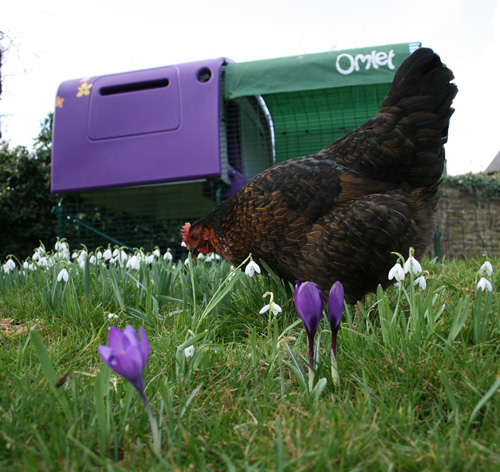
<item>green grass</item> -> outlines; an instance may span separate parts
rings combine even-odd
[[[158,258],[136,270],[116,264],[69,261],[63,253],[50,252],[48,269],[17,269],[0,275],[0,471],[91,470],[216,470],[241,471],[245,470],[468,471],[500,471],[500,303],[492,274],[493,292],[477,292],[478,271],[485,258],[444,262],[422,261],[427,272],[427,289],[399,293],[394,287],[368,296],[363,305],[346,307],[338,340],[339,386],[332,384],[329,360],[330,331],[326,318],[321,321],[319,359],[315,380],[325,379],[325,389],[314,396],[300,380],[299,370],[307,373],[307,338],[294,308],[291,288],[272,274],[249,277],[240,272],[228,279],[231,269],[224,261],[175,263]],[[111,323],[122,329],[128,324],[145,327],[152,348],[145,374],[146,394],[160,429],[161,453],[155,454],[146,410],[134,388],[104,365],[96,347],[107,342],[107,331]],[[258,313],[269,300],[261,297],[270,290],[283,310],[278,317]],[[195,355],[186,360],[183,348],[194,342]],[[57,275],[66,266],[70,281],[57,282]],[[499,260],[490,260],[494,268],[499,267]],[[110,313],[118,315],[118,319],[107,319]]]

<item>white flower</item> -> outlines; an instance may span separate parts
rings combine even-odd
[[[220,260],[222,258],[217,254],[215,254],[215,258],[216,260]]]
[[[150,254],[150,255],[145,256],[144,260],[146,264],[152,264],[154,262],[155,256],[154,254]]]
[[[118,319],[119,318],[118,315],[111,313],[109,313],[108,316],[108,320]]]
[[[184,349],[184,353],[186,358],[187,359],[191,358],[194,354],[195,350],[194,345],[192,345]]]
[[[126,268],[130,268],[135,270],[139,270],[140,268],[140,258],[136,255],[134,255],[127,261]]]
[[[44,256],[45,257],[40,257],[37,263],[39,267],[48,267],[48,261],[46,257]]]
[[[4,272],[8,274],[9,272],[14,270],[16,266],[14,261],[11,259],[9,259],[3,266],[3,268]]]
[[[207,263],[211,263],[214,259],[214,255],[213,253],[209,253],[205,258],[205,262]]]
[[[480,279],[477,285],[477,290],[481,289],[484,293],[485,290],[492,292],[493,290],[491,282],[487,279],[483,277],[483,278]]]
[[[115,249],[112,254],[113,257],[118,258],[119,254],[120,256],[120,250],[119,252],[118,248],[115,248]]]
[[[183,241],[182,240],[181,247],[186,247],[187,249],[187,246],[185,242]]]
[[[92,264],[96,264],[97,260],[96,256],[95,255],[91,255],[89,259],[89,263]]]
[[[251,277],[252,278],[256,271],[259,275],[261,272],[261,270],[258,264],[253,261],[250,261],[247,265],[245,269],[245,274]]]
[[[102,252],[100,251],[98,251],[96,255],[96,257],[98,261],[102,260],[103,256]]]
[[[157,249],[156,248],[153,252],[153,256],[157,258],[161,257],[159,256],[161,255],[159,250]]]
[[[262,314],[270,310],[273,314],[275,316],[276,316],[283,311],[282,310],[281,307],[277,304],[273,302],[270,302],[272,303],[266,305],[261,309],[259,313]]]
[[[479,273],[485,273],[490,277],[491,277],[493,273],[493,269],[491,264],[489,261],[485,261],[479,270]]]
[[[412,256],[410,256],[405,263],[404,268],[404,273],[406,274],[410,272],[414,274],[417,274],[423,271],[420,263]]]
[[[106,249],[108,250],[105,250],[103,254],[103,258],[107,261],[111,259],[112,257],[112,253],[110,249]]]
[[[59,273],[57,277],[57,281],[60,282],[61,282],[62,279],[64,282],[68,282],[69,278],[69,274],[67,270],[64,267]]]
[[[67,244],[61,241],[57,241],[54,247],[56,251],[65,251],[67,248]]]
[[[203,253],[199,253],[196,258],[196,259],[200,261],[205,259],[205,255]]]
[[[414,280],[415,287],[416,286],[418,285],[421,288],[419,289],[425,290],[426,286],[426,280],[424,276],[421,276]]]
[[[395,279],[397,281],[395,282],[400,282],[404,280],[405,276],[405,272],[403,268],[399,262],[393,266],[389,272],[388,277],[389,280]]]
[[[171,251],[168,251],[164,254],[163,259],[165,260],[172,261],[173,259],[173,257],[171,253],[169,252]]]

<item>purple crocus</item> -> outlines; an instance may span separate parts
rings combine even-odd
[[[336,347],[337,335],[340,325],[344,304],[344,290],[342,285],[340,281],[336,281],[333,285],[330,291],[328,305],[328,314],[332,332],[332,352],[335,357],[336,355]]]
[[[110,327],[108,338],[108,346],[99,346],[98,351],[105,363],[113,370],[132,384],[139,392],[144,399],[143,375],[150,351],[150,346],[144,328],[140,327],[140,332],[141,340],[139,341],[137,333],[134,327],[128,325],[123,332],[117,327]]]
[[[309,341],[309,364],[313,367],[314,349],[314,337],[319,326],[323,311],[323,300],[321,291],[316,283],[312,282],[306,282],[302,283],[297,281],[295,286],[294,297],[295,306],[303,322]]]
[[[159,454],[161,446],[159,436],[159,432],[156,420],[153,415],[145,394],[143,380],[144,371],[150,352],[150,347],[144,327],[140,327],[140,341],[134,327],[127,325],[123,332],[118,328],[112,326],[109,330],[108,341],[108,346],[98,346],[98,351],[104,362],[113,370],[133,385],[138,391],[144,403],[152,429],[154,450]]]

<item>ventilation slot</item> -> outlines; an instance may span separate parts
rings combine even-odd
[[[131,92],[139,91],[156,89],[166,87],[169,85],[169,80],[165,78],[166,79],[160,79],[140,82],[115,85],[103,87],[100,90],[100,95],[105,96],[121,94]]]

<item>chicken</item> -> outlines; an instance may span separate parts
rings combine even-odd
[[[438,190],[445,163],[444,150],[452,109],[451,104],[457,92],[453,74],[431,49],[423,48],[417,50],[405,60],[396,73],[391,87],[376,116],[316,154],[292,159],[273,166],[251,179],[242,189],[193,224],[186,223],[182,229],[183,239],[191,253],[215,252],[237,267],[250,253],[256,262],[263,260],[281,277],[293,283],[297,281],[315,281],[326,295],[334,282],[340,280],[344,287],[346,302],[353,304],[380,285],[388,286],[388,271],[396,262],[395,252],[406,254],[412,246],[417,259],[422,257],[434,234]]]

